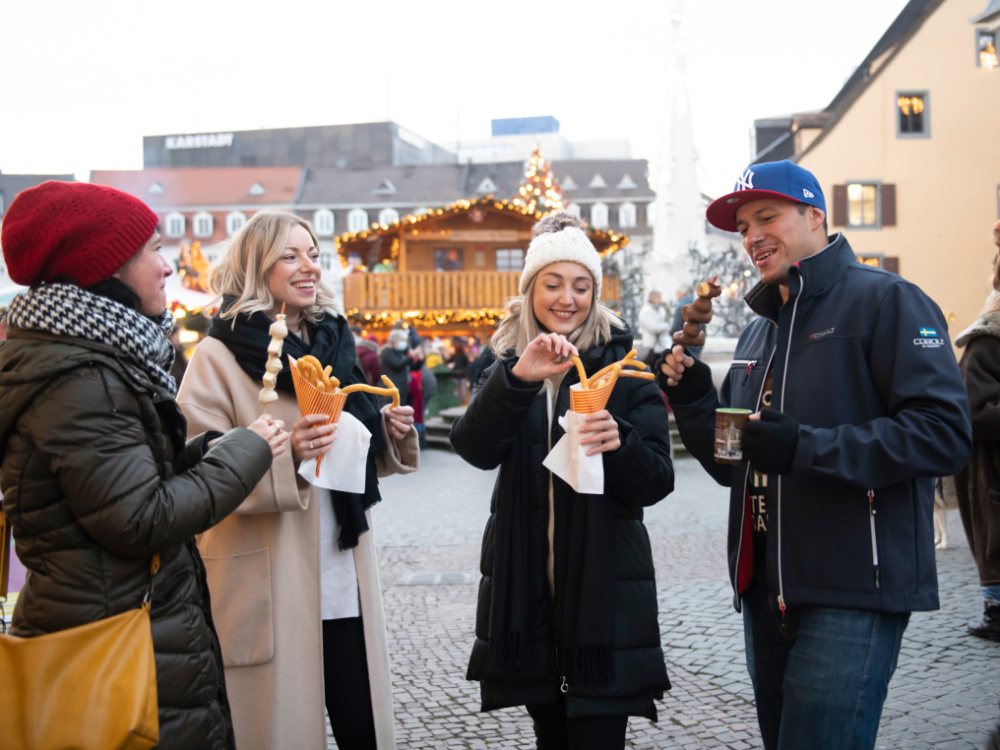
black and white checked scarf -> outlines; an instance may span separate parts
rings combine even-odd
[[[174,324],[173,316],[166,310],[157,322],[109,298],[91,293],[71,284],[44,284],[16,296],[7,308],[7,320],[10,327],[43,331],[58,335],[77,337],[111,346],[146,372],[154,384],[165,391],[172,397],[176,395],[176,383],[170,372],[175,350],[167,337]]]

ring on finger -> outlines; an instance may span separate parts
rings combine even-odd
[[[311,439],[309,442],[309,449],[312,450],[314,449],[313,442]]]

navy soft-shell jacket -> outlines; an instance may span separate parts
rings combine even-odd
[[[893,274],[859,263],[845,238],[838,233],[824,250],[793,265],[788,274],[789,300],[783,304],[777,287],[759,283],[745,298],[758,316],[740,336],[731,367],[719,395],[714,388],[689,403],[679,403],[689,391],[662,386],[671,402],[683,442],[720,484],[731,487],[728,547],[731,580],[736,592],[740,556],[751,554],[744,531],[749,464],[725,465],[713,461],[714,411],[720,405],[758,410],[768,371],[773,368],[772,407],[800,422],[792,472],[777,478],[776,507],[769,507],[766,575],[781,607],[816,605],[891,612],[930,610],[939,607],[933,537],[933,478],[956,472],[972,451],[968,403],[941,311],[919,288]]]

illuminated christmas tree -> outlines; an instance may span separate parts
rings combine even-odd
[[[541,153],[540,148],[536,146],[525,170],[524,182],[519,188],[518,195],[514,196],[513,203],[526,209],[531,212],[538,211],[545,213],[565,207],[561,189],[553,177],[551,166]]]
[[[209,264],[202,251],[200,241],[195,241],[190,247],[185,243],[180,243],[178,261],[180,278],[184,287],[193,290],[207,292],[206,274]]]

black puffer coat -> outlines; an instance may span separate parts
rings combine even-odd
[[[223,679],[221,652],[212,621],[204,568],[193,537],[217,523],[240,504],[270,467],[271,455],[267,442],[248,430],[233,430],[203,455],[204,435],[185,445],[186,423],[173,398],[156,392],[145,372],[121,359],[112,348],[78,339],[13,330],[0,345],[0,487],[12,527],[17,554],[29,571],[13,616],[13,634],[26,638],[91,622],[140,606],[148,582],[150,557],[159,552],[161,562],[150,611],[156,662],[161,748],[231,748],[235,745]]]
[[[541,464],[549,451],[548,420],[543,384],[523,381],[512,374],[516,356],[495,362],[487,372],[465,415],[456,422],[450,435],[453,447],[466,461],[485,470],[500,467],[483,542],[475,640],[467,677],[481,681],[483,711],[515,705],[539,705],[555,702],[562,681],[556,665],[538,658],[519,674],[498,677],[487,672],[498,506],[525,492],[530,493],[530,559],[538,561],[532,575],[533,598],[540,604],[532,615],[534,630],[543,646],[534,653],[554,652],[552,601],[545,564],[549,550],[549,481],[553,482],[555,581],[562,581],[559,547],[580,542],[568,538],[568,528],[580,528],[573,515],[581,511],[581,496]],[[618,450],[604,454],[605,494],[597,497],[613,505],[614,528],[605,535],[614,548],[616,600],[605,604],[614,610],[614,678],[608,685],[592,686],[569,682],[566,707],[569,716],[636,715],[656,720],[655,699],[669,687],[659,635],[653,559],[641,508],[655,504],[673,490],[667,411],[654,383],[636,378],[620,378],[606,407],[618,422],[622,445]],[[592,373],[623,358],[632,347],[632,331],[612,328],[613,340],[581,354],[587,373]],[[556,395],[554,416],[563,415],[569,408],[569,386],[580,381],[575,369],[568,370]],[[553,418],[550,444],[554,446],[565,432]]]

